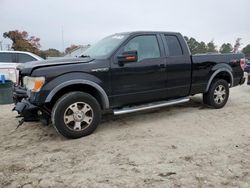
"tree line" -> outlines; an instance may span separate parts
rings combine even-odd
[[[61,52],[59,50],[52,48],[50,48],[46,50],[41,50],[40,39],[40,38],[33,36],[29,36],[28,32],[24,31],[13,30],[13,31],[4,32],[3,35],[4,39],[5,38],[11,39],[12,43],[11,49],[21,51],[27,51],[36,54],[45,59],[48,57],[59,57],[63,56],[68,53],[69,53],[73,50],[79,47],[79,45],[72,45],[66,48],[65,51]]]
[[[60,52],[59,50],[52,48],[50,48],[46,50],[41,50],[40,40],[41,39],[34,36],[29,36],[28,32],[24,31],[12,30],[14,31],[10,31],[3,33],[3,37],[5,38],[9,38],[12,42],[12,46],[10,47],[14,50],[25,51],[31,52],[40,56],[44,58],[51,57],[59,57],[71,52],[73,50],[79,47],[79,45],[75,45],[73,44],[70,46],[66,48],[64,52]],[[211,53],[230,53],[234,52],[235,53],[240,52],[239,50],[242,44],[241,43],[241,38],[237,38],[234,44],[226,43],[223,44],[219,47],[218,48],[213,40],[207,43],[206,43],[202,41],[200,42],[195,39],[196,38],[184,36],[185,40],[186,40],[192,54]],[[243,48],[241,52],[243,52],[246,56],[246,57],[250,58],[250,43]]]
[[[185,36],[185,40],[186,40],[192,54],[211,53],[237,53],[241,51],[239,50],[242,44],[241,43],[241,38],[237,38],[234,44],[233,46],[231,43],[224,43],[218,48],[214,42],[213,40],[207,43],[203,42],[204,41],[199,42],[194,38],[193,37],[189,38]],[[244,48],[243,48],[242,52],[249,56],[250,55],[247,49],[250,48],[250,45],[248,45]]]

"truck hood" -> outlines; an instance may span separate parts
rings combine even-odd
[[[17,66],[17,68],[21,73],[23,75],[30,75],[33,70],[44,67],[57,66],[59,66],[71,64],[88,63],[94,60],[93,58],[88,58],[90,57],[84,58],[80,58],[81,57],[77,58],[61,58],[50,60],[33,61],[21,64]]]

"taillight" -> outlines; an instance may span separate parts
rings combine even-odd
[[[240,60],[240,65],[243,71],[245,70],[246,66],[246,59],[244,58]]]

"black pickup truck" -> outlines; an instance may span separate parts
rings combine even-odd
[[[64,136],[70,138],[77,138],[91,134],[96,128],[100,121],[102,113],[112,113],[116,115],[166,106],[186,102],[189,100],[189,96],[202,93],[204,102],[206,105],[216,109],[221,108],[226,104],[229,96],[229,87],[233,87],[244,83],[243,68],[245,65],[245,59],[243,54],[211,54],[191,55],[186,42],[180,33],[170,32],[127,32],[112,35],[105,38],[89,48],[79,57],[72,59],[61,59],[42,62],[31,62],[19,66],[19,86],[15,89],[14,96],[17,101],[15,110],[27,121],[33,118],[51,119],[56,130]]]

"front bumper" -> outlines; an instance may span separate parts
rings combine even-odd
[[[26,121],[38,121],[39,119],[37,113],[37,112],[39,108],[33,104],[29,101],[29,97],[26,89],[20,86],[16,86],[14,89],[13,93],[14,103],[15,101],[15,106],[13,110],[16,111],[19,115],[19,117],[23,117],[23,120]]]
[[[15,107],[14,110],[15,110],[20,114],[21,114],[26,111],[33,111],[38,109],[38,107],[33,105],[34,104],[31,104],[28,100],[24,99],[23,98],[21,102],[17,102]]]
[[[15,86],[17,87],[14,87],[13,96],[15,104],[22,101],[22,99],[24,99],[28,98],[27,92],[28,91],[23,88],[24,87],[19,86]]]
[[[22,101],[16,103],[16,105],[13,110],[17,111],[19,115],[19,117],[23,117],[24,121],[38,121],[39,119],[37,113],[37,112],[39,108],[36,106],[32,104],[26,99],[22,99]]]

